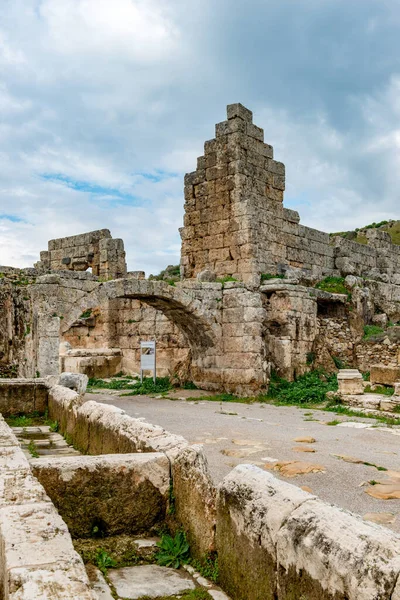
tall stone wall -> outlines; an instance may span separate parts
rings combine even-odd
[[[40,261],[35,267],[43,271],[59,271],[63,270],[84,271],[91,268],[94,275],[107,279],[114,279],[124,277],[127,272],[124,247],[122,239],[113,239],[108,228],[79,235],[50,240],[48,244],[48,250],[41,252]]]
[[[217,277],[231,276],[249,283],[259,283],[261,274],[285,272],[290,267],[310,271],[316,279],[329,275],[383,276],[382,281],[396,285],[400,284],[400,247],[392,244],[388,234],[377,230],[367,231],[367,244],[361,244],[339,237],[331,238],[329,234],[301,225],[298,213],[283,206],[285,183],[285,166],[274,160],[272,147],[264,142],[264,131],[252,123],[252,112],[238,103],[227,107],[227,120],[216,125],[216,137],[204,144],[204,156],[198,157],[197,170],[185,176],[185,207],[184,226],[181,230],[182,243],[181,266],[183,278],[192,278],[205,269],[213,270]]]

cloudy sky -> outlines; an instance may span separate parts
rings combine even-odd
[[[286,206],[299,210],[304,224],[329,231],[348,229],[379,220],[400,217],[400,0],[0,0],[0,265],[31,266],[49,239],[105,227],[126,242],[129,268],[157,272],[168,264],[178,264],[180,243],[178,232],[183,216],[183,173],[193,170],[206,140],[214,136],[214,123],[224,120],[226,103],[241,102],[253,110],[255,123],[265,129],[265,140],[274,146],[276,158],[287,164]]]

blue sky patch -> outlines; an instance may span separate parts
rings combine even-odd
[[[7,220],[13,222],[13,223],[24,222],[24,219],[15,215],[10,214],[0,213],[0,220]]]

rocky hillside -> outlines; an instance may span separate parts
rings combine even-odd
[[[332,233],[331,236],[341,236],[348,239],[351,239],[359,243],[367,244],[366,230],[371,229],[378,229],[388,232],[394,244],[400,245],[400,220],[392,220],[388,221],[382,221],[378,223],[373,223],[364,227],[349,231]]]

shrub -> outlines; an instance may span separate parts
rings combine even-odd
[[[276,374],[272,374],[268,395],[283,403],[293,404],[312,403],[321,403],[325,401],[327,392],[332,391],[337,391],[338,387],[336,375],[330,375],[321,370],[315,370],[300,376],[294,382],[289,382],[276,376]]]
[[[173,537],[168,534],[163,535],[160,542],[156,543],[159,549],[156,556],[157,563],[161,566],[172,567],[177,569],[183,564],[187,563],[189,556],[189,545],[186,539],[186,536],[184,532],[180,531]]]

